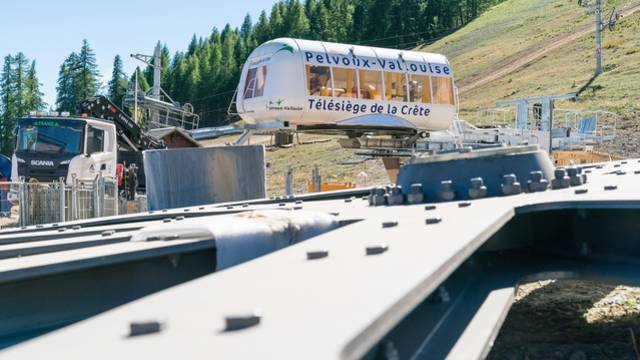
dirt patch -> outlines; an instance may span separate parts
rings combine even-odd
[[[613,141],[604,143],[598,148],[599,151],[628,158],[636,158],[640,157],[640,135],[640,112],[632,112],[621,115],[620,121],[617,125],[616,133],[616,137]]]
[[[640,332],[640,288],[608,285],[586,281],[562,281],[547,280],[522,285],[518,290],[516,300],[500,332],[488,359],[499,360],[507,360],[526,359],[530,360],[545,359],[553,360],[560,359],[580,360],[595,359],[621,359],[637,360],[632,340],[632,332],[638,343]]]

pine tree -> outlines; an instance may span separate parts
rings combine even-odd
[[[100,76],[96,62],[95,54],[89,45],[88,41],[84,39],[79,53],[77,57],[77,68],[72,70],[76,99],[75,97],[76,105],[81,101],[97,94],[100,87],[100,83],[98,79]]]
[[[388,36],[390,25],[390,11],[392,3],[390,0],[374,0],[369,10],[368,23],[366,27],[366,38],[376,46],[384,46],[387,45],[379,40]]]
[[[18,117],[27,115],[29,111],[27,100],[27,82],[26,80],[29,61],[21,51],[15,55],[13,63],[15,67],[13,73],[13,88],[12,95],[14,99],[15,110]]]
[[[333,32],[331,27],[329,24],[329,15],[326,7],[324,1],[320,0],[313,4],[308,5],[311,12],[309,16],[310,20],[310,38],[312,39],[328,41],[334,38]]]
[[[270,22],[270,37],[273,39],[283,36],[284,32],[284,22],[283,15],[281,10],[281,6],[278,4],[274,4],[270,17],[269,24]]]
[[[247,43],[251,42],[251,39],[253,35],[253,27],[251,17],[248,13],[244,19],[243,23],[240,29],[240,35],[242,39],[245,43]]]
[[[285,32],[287,36],[297,38],[303,38],[307,36],[309,32],[310,28],[309,20],[301,3],[297,0],[290,0],[287,9],[286,18],[284,22],[285,24]]]
[[[365,40],[365,35],[367,27],[368,9],[370,5],[368,0],[360,0],[356,2],[353,15],[353,25],[352,32],[350,36],[351,40],[355,43],[359,43]]]
[[[125,96],[127,88],[127,81],[126,76],[123,71],[123,64],[120,56],[116,55],[113,62],[113,68],[112,75],[111,79],[108,84],[108,96],[111,101],[118,105],[120,105],[124,96]]]
[[[349,42],[349,36],[352,32],[354,6],[350,0],[326,0],[326,7],[331,10],[329,13],[329,22],[332,28],[331,39],[326,39],[330,41],[343,42]]]
[[[0,152],[6,155],[10,155],[12,151],[13,128],[15,123],[16,113],[14,105],[13,86],[13,58],[10,54],[4,57],[2,72],[0,75]]]
[[[94,52],[90,47],[88,41],[84,39],[79,53],[72,52],[65,60],[60,68],[59,73],[56,90],[57,91],[56,104],[58,111],[68,111],[75,114],[79,102],[97,94],[100,88],[99,73]]]
[[[150,88],[150,86],[146,79],[142,70],[138,67],[137,66],[134,72],[131,76],[129,81],[133,84],[135,84],[136,80],[136,73],[138,78],[137,77],[138,91],[141,92],[146,93]]]
[[[200,68],[199,61],[197,56],[193,56],[188,58],[186,70],[187,77],[186,78],[187,88],[186,93],[187,99],[195,99],[198,95],[197,90],[200,84],[201,77],[200,74]]]
[[[192,38],[189,44],[187,52],[187,56],[190,56],[194,54],[198,49],[199,45],[198,40],[195,34],[193,34]]]
[[[58,77],[56,90],[57,94],[56,101],[56,106],[58,111],[65,111],[74,112],[75,104],[75,100],[71,68],[72,64],[72,60],[69,56],[60,67]]]
[[[161,61],[162,66],[161,75],[161,80],[162,84],[165,84],[169,76],[170,70],[170,53],[168,48],[165,43],[162,47],[161,56]]]
[[[33,60],[27,72],[25,81],[26,95],[25,108],[29,111],[40,111],[46,108],[47,104],[44,102],[43,98],[44,94],[40,90],[41,85],[38,79],[36,69],[36,62],[37,61]]]
[[[257,45],[261,44],[265,42],[270,38],[271,30],[268,16],[264,10],[260,14],[258,22],[255,26],[253,31],[255,35]]]
[[[138,92],[137,96],[141,96],[148,91],[150,87],[144,75],[144,73],[138,66],[136,68],[131,76],[130,80],[129,80],[131,84],[136,84],[136,75],[137,77]],[[143,109],[138,108],[136,113],[134,106],[130,106],[128,110],[131,112],[132,118],[136,119],[138,125],[144,128],[146,123],[147,115]]]

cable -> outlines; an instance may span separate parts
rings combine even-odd
[[[370,39],[363,41],[353,43],[357,45],[365,45],[385,40],[401,37],[407,36],[419,35],[432,32],[428,30],[426,31],[410,33],[399,33],[395,35],[383,38],[374,39]],[[430,41],[436,39],[440,39],[448,35],[462,27],[458,27],[448,30],[443,30],[435,33],[438,34],[446,34],[436,38],[430,39],[426,39],[423,41]]]
[[[206,96],[194,99],[187,101],[188,102],[193,103],[197,101],[214,97],[229,93],[233,92],[236,90],[235,87],[233,89]]]

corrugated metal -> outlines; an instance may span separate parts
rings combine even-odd
[[[264,151],[264,145],[222,147],[160,150],[150,150],[143,152],[149,210],[153,210],[197,205],[230,201],[239,201],[266,197],[266,185]]]

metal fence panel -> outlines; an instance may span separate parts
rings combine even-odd
[[[104,216],[118,215],[118,187],[115,181],[101,177],[91,180],[79,180],[74,178],[71,186],[66,186],[64,181],[48,183],[0,182],[0,228],[43,224],[86,219]]]

